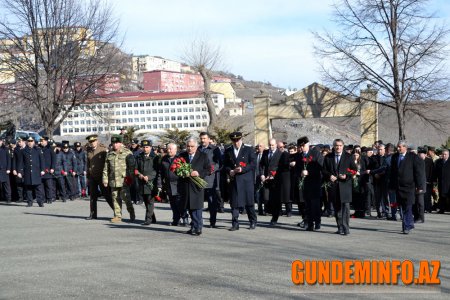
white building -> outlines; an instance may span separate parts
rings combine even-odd
[[[148,131],[154,133],[161,132],[169,128],[177,128],[181,130],[198,131],[205,131],[209,123],[209,116],[204,98],[202,92],[195,91],[192,92],[150,93],[134,92],[115,94],[111,94],[105,97],[89,101],[73,110],[60,126],[61,135],[86,135],[95,133],[100,134],[110,134],[119,133],[121,127],[134,127],[138,129],[142,132]],[[219,113],[224,107],[224,98],[222,94],[212,94],[213,100],[216,106],[216,112]]]
[[[132,56],[132,65],[134,76],[137,81],[137,76],[143,72],[148,71],[161,70],[177,72],[181,72],[182,68],[181,63],[157,56],[142,55],[138,56]]]

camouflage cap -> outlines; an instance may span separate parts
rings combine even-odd
[[[123,136],[121,135],[113,135],[111,138],[111,143],[122,143],[123,141]]]

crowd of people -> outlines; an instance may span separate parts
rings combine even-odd
[[[270,226],[277,226],[280,215],[293,216],[293,205],[297,205],[302,221],[297,225],[307,231],[321,230],[321,217],[335,217],[339,235],[350,235],[350,218],[372,217],[372,211],[376,212],[376,218],[392,220],[402,219],[402,232],[407,234],[414,228],[414,224],[425,222],[425,214],[434,211],[442,213],[449,209],[450,189],[450,166],[448,149],[436,149],[428,146],[413,148],[404,141],[399,141],[396,145],[379,141],[368,147],[345,145],[343,140],[335,139],[331,145],[311,145],[307,136],[298,139],[296,143],[289,144],[273,139],[269,139],[267,148],[262,143],[253,147],[243,143],[241,132],[230,133],[231,145],[225,147],[215,144],[209,133],[203,132],[197,137],[191,137],[182,145],[171,143],[155,148],[151,140],[133,141],[129,145],[124,142],[124,135],[113,135],[109,147],[100,143],[97,135],[88,135],[86,144],[74,143],[72,148],[67,140],[58,145],[46,137],[42,137],[38,146],[32,137],[16,141],[0,142],[0,165],[1,199],[7,203],[27,201],[27,206],[32,206],[35,200],[40,207],[58,200],[64,201],[90,197],[90,212],[88,220],[97,218],[97,202],[99,197],[103,196],[113,212],[112,223],[122,223],[122,203],[125,202],[132,223],[136,220],[134,205],[143,203],[146,208],[144,227],[156,222],[155,201],[168,201],[172,211],[172,226],[186,226],[191,228],[186,233],[197,236],[202,234],[204,204],[209,212],[209,227],[216,228],[217,213],[224,213],[224,203],[228,202],[231,209],[231,231],[239,230],[239,217],[245,211],[249,221],[249,230],[255,230],[258,216],[271,215]]]

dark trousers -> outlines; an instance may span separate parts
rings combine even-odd
[[[261,182],[260,178],[257,178],[256,183],[254,188],[255,194],[254,199],[255,197],[255,203],[257,203],[258,207],[258,214],[263,214],[265,211],[265,205],[264,192],[265,188],[260,188]],[[259,188],[259,192],[258,190]],[[264,203],[264,207],[263,205]]]
[[[68,199],[73,200],[75,195],[76,191],[74,188],[74,178],[73,176],[68,174],[69,175],[63,176],[62,176],[58,178],[59,182],[60,191],[63,202],[64,201]]]
[[[114,207],[111,195],[110,189],[104,186],[101,179],[98,180],[93,178],[89,178],[90,202],[90,215],[95,218],[97,217],[97,201],[100,194],[101,193],[104,197],[106,201],[113,211],[114,211]]]
[[[386,183],[383,181],[377,181],[374,185],[374,191],[375,205],[377,213],[377,215],[382,215],[386,216],[388,212],[387,199],[387,190]]]
[[[402,217],[402,230],[410,230],[414,228],[414,221],[412,208],[413,204],[415,201],[415,195],[412,193],[406,196],[410,198],[401,197],[399,193],[397,191],[396,197],[397,203],[401,204],[400,205]]]
[[[364,189],[365,207],[365,211],[367,215],[370,215],[371,212],[371,208],[374,201],[374,190],[373,185],[371,182],[367,182],[369,183],[366,183]]]
[[[210,216],[210,225],[215,225],[216,223],[217,214],[219,207],[219,202],[218,202],[216,190],[213,188],[207,188],[203,191],[205,191],[204,196],[208,204],[208,208]]]
[[[192,231],[201,232],[203,227],[203,220],[202,215],[203,209],[196,209],[194,210],[189,210],[189,212],[191,216],[192,221],[191,224],[191,229]]]
[[[25,197],[26,197],[25,193],[24,184],[22,179],[18,180],[16,182],[15,188],[16,186],[16,192],[17,202],[23,202]]]
[[[450,199],[450,197],[447,195],[445,195],[441,193],[440,192],[439,197],[438,204],[439,210],[443,212],[448,211],[448,203]]]
[[[418,221],[416,220],[424,221],[424,193],[420,193],[415,195],[415,203],[413,206],[413,212],[414,220]]]
[[[313,224],[321,224],[321,206],[320,197],[313,197],[307,196],[309,197],[305,197],[306,211],[308,216],[307,218],[308,226],[313,226]]]
[[[432,193],[433,185],[431,184],[427,184],[426,187],[426,191],[424,195],[424,207],[425,211],[430,212],[431,214],[432,208]]]
[[[184,203],[181,200],[180,196],[176,195],[172,196],[168,195],[168,197],[170,205],[172,211],[173,219],[172,225],[178,225],[180,221],[181,218],[186,221],[187,221],[188,216],[187,211],[184,207]]]
[[[54,179],[52,178],[43,178],[42,180],[44,188],[45,194],[45,200],[50,203],[55,200],[56,195],[55,197],[56,191],[55,193]]]
[[[251,206],[245,206],[245,209],[250,223],[252,224],[256,224],[257,222],[257,218],[254,205],[249,205]],[[239,218],[240,210],[244,210],[243,209],[242,207],[234,207],[236,208],[232,208],[232,226],[238,226],[239,224]]]
[[[131,201],[136,204],[139,203],[140,203],[143,201],[143,197],[139,192],[139,182],[137,178],[134,178],[134,179],[131,186],[130,187],[130,193]]]
[[[334,204],[335,212],[335,217],[337,225],[339,231],[343,233],[349,233],[349,229],[350,209],[350,203],[341,203],[340,201],[336,201]]]
[[[145,194],[140,196],[142,196],[146,208],[145,221],[149,223],[152,222],[153,219],[156,220],[156,218],[154,215],[154,203],[155,201],[153,196],[149,194]]]
[[[5,201],[9,203],[11,202],[11,187],[9,179],[9,176],[7,176],[6,181],[0,183],[1,194],[0,197],[3,201]]]
[[[40,205],[42,205],[44,200],[44,191],[42,183],[37,185],[25,185],[25,192],[26,198],[28,205],[32,205],[33,203],[33,193],[35,193],[37,203]]]

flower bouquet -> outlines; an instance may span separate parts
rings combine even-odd
[[[303,161],[304,166],[303,170],[307,170],[308,165],[311,161],[312,163],[313,157],[311,156],[307,157],[303,157],[302,161]],[[302,189],[304,185],[304,181],[306,177],[307,176],[303,176],[303,178],[302,176],[299,182],[299,189]]]
[[[187,163],[185,159],[181,157],[175,159],[170,167],[170,171],[174,173],[179,177],[185,178],[189,178],[198,188],[203,189],[207,187],[208,183],[203,179],[198,176],[190,176],[190,175],[193,170],[191,164]]]
[[[358,179],[356,175],[357,175],[357,171],[353,170],[349,168],[347,168],[347,175],[351,176],[352,178],[353,187],[356,189],[357,189],[359,185],[358,183]]]

